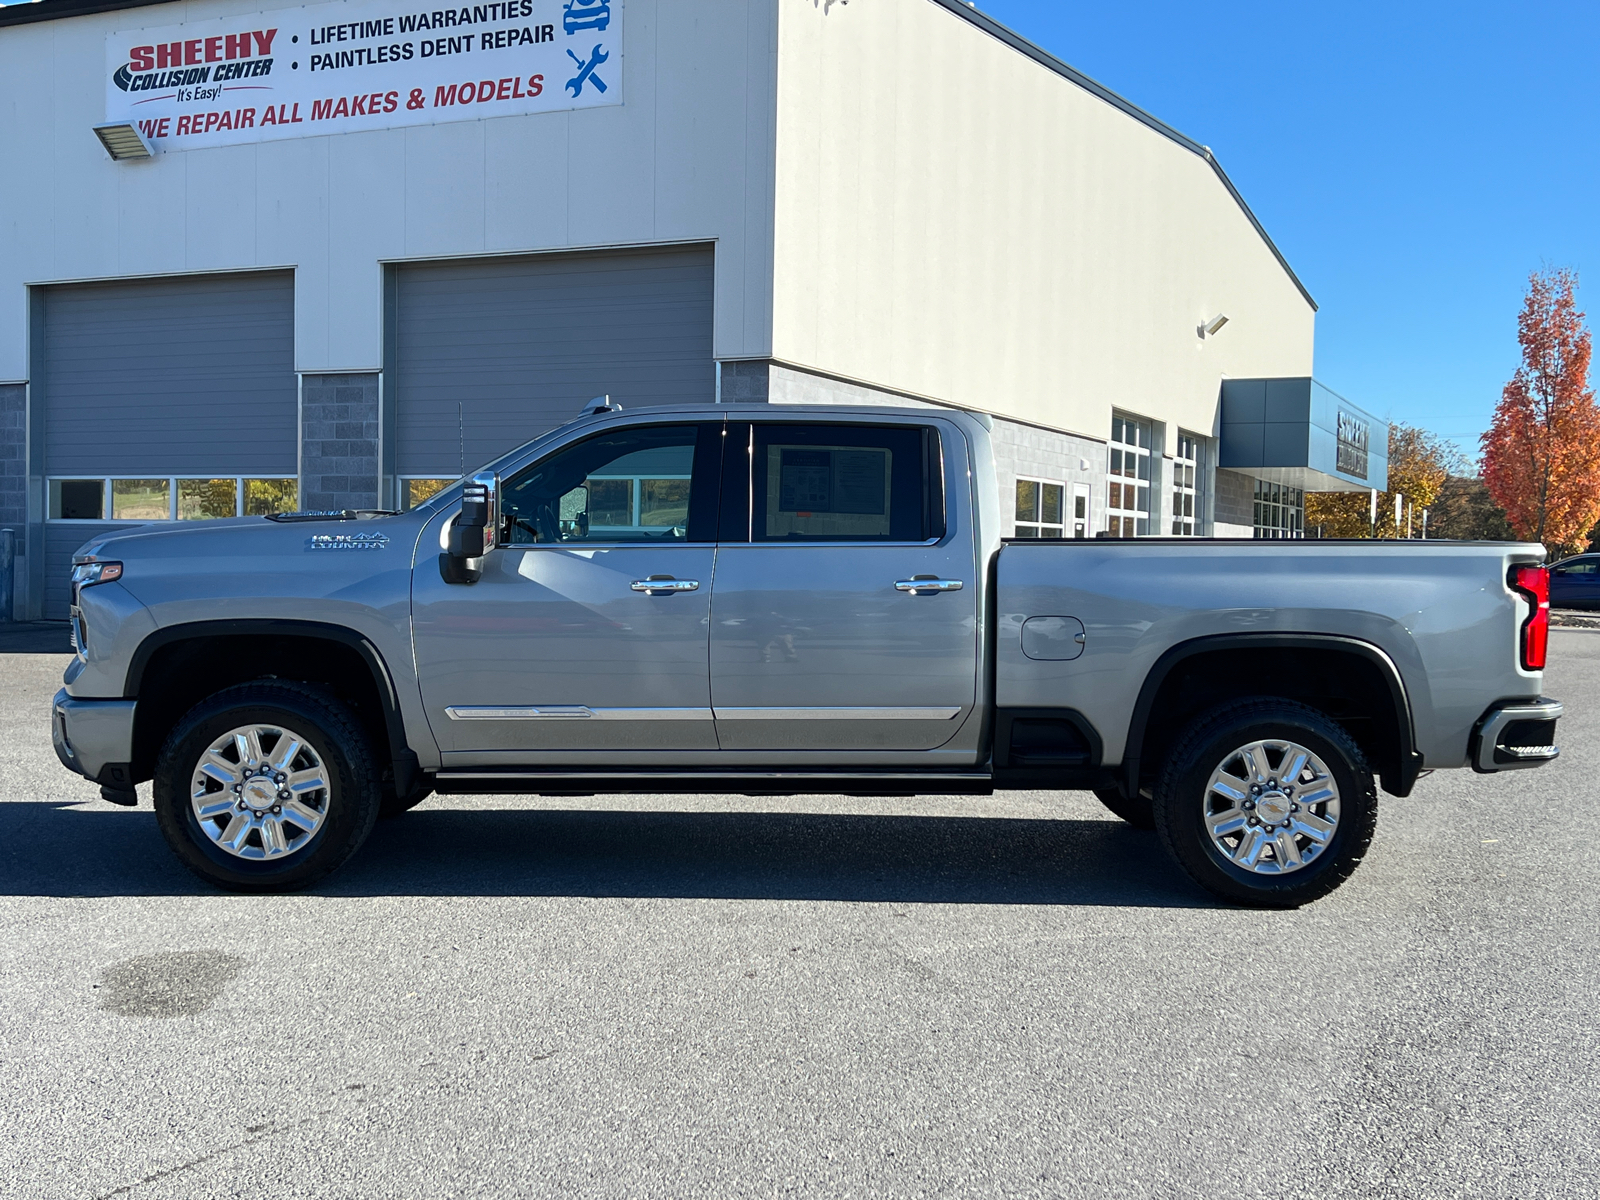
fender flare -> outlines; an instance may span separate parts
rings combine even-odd
[[[415,754],[409,747],[394,680],[381,652],[367,637],[346,627],[323,622],[272,618],[242,618],[191,622],[159,628],[145,637],[131,655],[123,689],[123,698],[137,700],[145,671],[156,653],[167,646],[200,638],[238,636],[285,636],[337,642],[355,650],[367,666],[376,686],[398,782],[403,770],[408,773],[418,770]]]
[[[1140,759],[1150,714],[1159,691],[1176,665],[1199,654],[1246,649],[1311,649],[1353,654],[1374,665],[1387,685],[1394,711],[1398,716],[1398,773],[1380,772],[1385,792],[1398,796],[1408,796],[1423,767],[1423,756],[1417,751],[1413,711],[1403,679],[1393,659],[1380,647],[1358,638],[1327,634],[1263,632],[1201,636],[1171,647],[1159,657],[1146,676],[1132,714],[1122,763],[1118,769],[1119,782],[1127,795],[1137,794],[1140,775]]]

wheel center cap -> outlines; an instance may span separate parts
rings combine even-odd
[[[243,798],[250,807],[258,809],[270,808],[276,801],[276,788],[270,781],[262,778],[257,778],[245,782],[242,794]]]
[[[1256,814],[1264,823],[1277,824],[1289,817],[1291,801],[1281,791],[1268,791],[1259,796],[1256,803]]]

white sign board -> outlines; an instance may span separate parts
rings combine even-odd
[[[622,0],[507,0],[427,10],[405,0],[348,0],[332,3],[110,34],[106,46],[106,120],[133,122],[157,150],[172,150],[617,104],[622,102]]]

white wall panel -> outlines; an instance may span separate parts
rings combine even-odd
[[[395,179],[404,177],[407,148],[406,129],[364,132],[337,140],[337,158],[328,170],[329,279],[338,282],[337,291],[362,297],[358,303],[332,303],[324,319],[330,355],[341,346],[370,353],[373,346],[382,346],[382,305],[370,303],[368,298],[381,293],[383,268],[379,260],[405,236],[405,213],[386,199]],[[335,367],[343,371],[377,371],[382,366],[378,357],[363,357]]]
[[[158,164],[154,161],[124,164],[125,169],[118,170],[119,164],[106,161],[116,174],[104,191],[116,201],[114,258],[118,273],[137,276],[181,272],[188,257],[187,216],[189,185],[187,163]],[[259,217],[256,225],[240,227],[235,236],[247,243],[252,257],[257,254]]]
[[[1305,375],[1312,366],[1313,310],[1206,160],[930,0],[878,0],[870,5],[780,4],[774,357],[876,384],[1067,429],[1106,432],[1114,406],[1211,432],[1222,375]],[[1233,319],[1219,337],[1202,342],[1194,327],[1221,310]]]
[[[429,257],[482,254],[484,250],[485,162],[484,122],[455,122],[407,129],[403,195],[406,235],[402,246],[391,249],[389,257]],[[523,120],[534,120],[558,114],[541,114]]]
[[[544,245],[570,245],[568,226],[569,197],[568,146],[571,130],[568,114],[562,113],[539,120],[503,119],[485,122],[485,247],[491,252],[513,251],[526,245],[530,239]]]

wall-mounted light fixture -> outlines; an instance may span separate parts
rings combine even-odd
[[[1197,327],[1197,333],[1202,338],[1215,335],[1228,323],[1229,317],[1223,314],[1219,314]]]
[[[154,150],[134,124],[124,122],[96,126],[93,131],[113,160],[127,160],[153,157]]]

